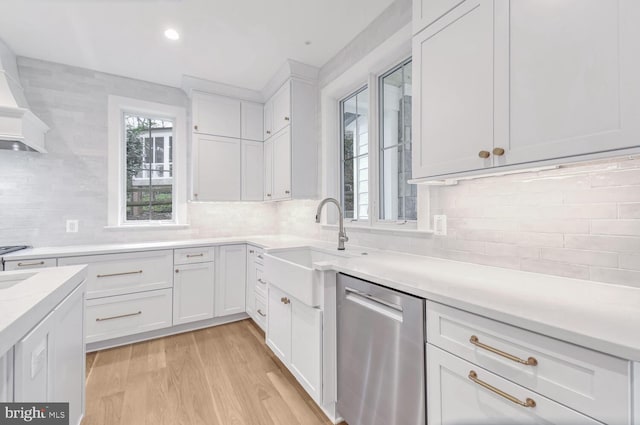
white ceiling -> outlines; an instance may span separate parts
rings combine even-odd
[[[2,0],[0,7],[0,37],[19,55],[57,62],[179,87],[183,74],[259,91],[288,58],[319,67],[332,57],[388,6],[393,0]],[[179,30],[182,39],[174,43],[164,38],[163,32],[168,26]]]

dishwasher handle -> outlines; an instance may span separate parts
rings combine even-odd
[[[388,302],[379,298],[362,291],[349,287],[345,287],[346,299],[353,302],[374,312],[388,317],[401,323],[403,322],[403,310],[402,306]]]

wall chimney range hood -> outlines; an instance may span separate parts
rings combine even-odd
[[[31,112],[19,80],[16,56],[4,42],[0,39],[0,150],[29,151],[46,152],[45,145],[45,134],[49,129],[47,125]]]

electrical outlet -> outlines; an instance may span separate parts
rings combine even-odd
[[[77,233],[78,231],[79,224],[78,220],[67,220],[66,223],[66,232],[69,233]]]
[[[433,218],[433,224],[434,234],[440,236],[446,236],[447,234],[447,216],[445,215],[434,215]]]

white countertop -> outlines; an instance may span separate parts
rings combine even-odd
[[[83,282],[86,276],[86,266],[67,266],[69,267],[49,268],[30,270],[1,272],[0,277],[0,284],[13,278],[24,279],[14,285],[0,290],[0,356],[2,355],[23,337],[79,285]]]
[[[315,264],[315,268],[322,270],[331,269],[418,296],[498,320],[536,332],[623,358],[640,362],[640,288],[601,283],[420,256],[347,245],[347,253],[358,254],[353,258],[344,258]],[[143,250],[154,250],[209,245],[246,243],[270,249],[309,246],[335,252],[336,243],[325,242],[290,236],[276,235],[205,239],[152,243],[92,245],[27,249],[6,255],[5,260],[24,260],[37,258],[103,254]],[[365,250],[368,256],[360,255]]]

